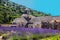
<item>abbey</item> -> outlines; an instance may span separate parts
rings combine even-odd
[[[29,28],[27,27],[34,28],[42,28],[55,29],[60,29],[59,26],[60,28],[60,16],[47,16],[37,17],[30,15],[29,10],[27,9],[25,9],[24,14],[20,17],[22,18],[16,18],[15,21],[14,19],[12,23],[14,24],[14,23],[21,27],[24,27]]]

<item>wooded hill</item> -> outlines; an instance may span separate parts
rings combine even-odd
[[[10,23],[16,18],[21,17],[22,14],[24,14],[24,9],[27,8],[30,10],[31,15],[38,17],[43,16],[52,16],[50,14],[46,14],[42,12],[37,11],[29,8],[22,5],[17,4],[9,0],[0,0],[0,23]]]

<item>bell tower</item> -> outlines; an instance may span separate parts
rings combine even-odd
[[[25,16],[23,17],[28,21],[32,20],[30,19],[32,18],[29,18],[30,13],[29,9],[26,8],[24,12]]]
[[[29,15],[30,13],[30,11],[27,7],[24,11],[24,15],[25,14]]]
[[[30,17],[30,10],[26,8],[24,12],[25,16],[24,17],[27,22],[28,23],[24,26],[27,28],[28,28],[28,25],[33,23],[30,22],[31,18]]]

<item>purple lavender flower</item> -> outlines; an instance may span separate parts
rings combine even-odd
[[[1,28],[0,26],[0,32],[5,31],[5,32],[10,31],[10,33],[13,29],[14,32],[15,30],[18,35],[20,32],[20,35],[25,35],[27,32],[33,34],[53,34],[51,35],[60,33],[60,30],[47,29],[37,28],[27,28],[15,27],[6,27],[2,26]]]

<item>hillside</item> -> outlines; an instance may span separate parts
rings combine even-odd
[[[24,14],[24,9],[26,8],[28,8],[22,5],[17,4],[8,0],[0,0],[0,23],[11,23],[13,19],[18,18],[16,17],[21,17],[22,14]],[[39,17],[42,16],[50,16],[50,14],[46,14],[42,12],[39,12],[35,10],[29,8],[31,15],[38,17],[39,15]]]

